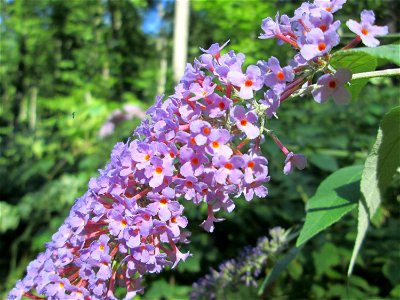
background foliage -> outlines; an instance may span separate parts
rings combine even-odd
[[[129,102],[144,109],[153,103],[158,80],[161,51],[166,51],[169,64],[165,89],[167,94],[173,91],[171,63],[172,42],[173,2],[163,1],[164,19],[158,32],[148,32],[142,22],[161,5],[158,1],[132,0],[35,0],[1,0],[0,39],[1,50],[0,55],[0,147],[0,191],[0,252],[0,293],[6,293],[23,273],[28,262],[38,254],[64,219],[75,199],[85,191],[89,180],[104,165],[115,142],[127,139],[139,120],[123,123],[112,136],[100,139],[99,130],[111,112]],[[302,152],[308,156],[308,169],[285,177],[282,172],[284,158],[273,143],[267,142],[262,146],[269,159],[271,177],[269,197],[248,203],[239,197],[234,214],[224,216],[228,220],[218,224],[212,236],[198,228],[206,213],[187,202],[186,212],[193,235],[188,249],[194,256],[175,270],[147,277],[145,299],[185,299],[195,281],[224,260],[236,257],[244,246],[253,245],[274,226],[291,227],[304,221],[306,204],[314,194],[321,180],[344,166],[363,165],[375,140],[380,120],[399,100],[398,79],[373,79],[348,106],[337,106],[331,102],[319,106],[310,99],[302,98],[287,102],[281,108],[278,120],[272,120],[270,126],[294,152]],[[373,219],[352,276],[348,279],[347,272],[357,231],[357,210],[353,211],[342,220],[309,241],[272,286],[268,287],[260,298],[299,299],[375,298],[400,298],[400,278],[398,274],[400,257],[399,206],[400,175],[398,171],[382,198],[382,205]],[[282,1],[192,1],[189,43],[189,61],[200,54],[199,46],[207,48],[211,43],[231,40],[227,48],[245,53],[249,64],[273,55],[286,62],[293,53],[290,48],[277,46],[275,42],[258,40],[261,19],[279,12],[291,14],[299,2]],[[339,14],[342,21],[349,18],[358,19],[362,8],[375,9],[378,25],[388,24],[392,33],[398,28],[398,1],[350,1]],[[238,286],[233,295],[255,295],[255,289]],[[393,35],[383,40],[383,44],[396,42],[399,36]],[[160,49],[156,46],[162,36],[167,39],[166,47]],[[392,67],[384,60],[376,60],[378,68]],[[344,43],[353,38],[343,26]],[[273,257],[266,267],[268,272],[279,257]]]

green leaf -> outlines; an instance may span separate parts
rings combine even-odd
[[[339,220],[346,214],[356,207],[360,196],[360,184],[361,174],[363,166],[356,165],[340,169],[329,176],[320,184],[314,196],[309,201],[307,205],[307,213],[305,223],[297,240],[296,247],[301,245],[314,236]]]
[[[9,230],[12,230],[16,228],[19,224],[20,220],[20,216],[18,208],[5,202],[1,201],[0,202],[0,233],[3,233]]]
[[[353,53],[360,52],[365,53],[377,58],[383,59],[389,61],[398,65],[400,65],[400,45],[398,44],[394,44],[390,45],[386,45],[377,47],[368,48],[370,47],[365,47],[346,50],[342,51],[347,53],[351,52]]]
[[[277,262],[271,271],[268,275],[264,280],[258,292],[258,295],[261,295],[268,286],[274,282],[282,271],[286,269],[286,268],[289,264],[297,255],[301,250],[304,247],[302,246],[298,247],[295,247],[290,250],[282,259]]]
[[[322,170],[328,171],[332,172],[337,170],[339,168],[338,165],[337,160],[333,157],[329,155],[321,154],[315,154],[310,157],[310,162],[312,163]]]
[[[400,106],[392,109],[389,113],[385,115],[381,123],[375,143],[371,151],[366,160],[361,182],[361,191],[364,197],[365,201],[360,201],[358,219],[358,230],[354,248],[348,271],[349,276],[352,272],[355,261],[361,247],[362,242],[366,234],[370,221],[376,212],[381,202],[381,198],[385,190],[400,164]]]
[[[360,200],[358,208],[358,216],[357,235],[352,255],[348,269],[348,275],[349,277],[352,273],[353,268],[359,251],[366,234],[369,224],[368,210],[365,201],[361,200]]]
[[[373,56],[363,52],[357,52],[349,50],[342,50],[344,51],[339,51],[333,54],[331,60],[331,64],[335,69],[342,68],[346,68],[350,69],[353,74],[372,71],[376,70],[377,63],[377,59]],[[357,79],[355,80],[351,80],[350,85],[351,86],[347,86],[348,90],[351,92],[353,101],[357,98],[362,89],[368,81],[368,79]]]

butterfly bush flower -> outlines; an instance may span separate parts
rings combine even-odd
[[[346,24],[350,30],[359,36],[364,44],[369,47],[376,47],[381,43],[374,36],[382,36],[388,34],[388,26],[379,26],[373,25],[375,21],[375,15],[373,11],[367,10],[363,10],[361,13],[361,22],[359,23],[353,20],[347,20]]]
[[[228,78],[231,83],[236,86],[240,88],[239,96],[244,99],[249,99],[253,98],[253,91],[260,90],[263,85],[263,82],[260,69],[257,66],[251,65],[247,69],[245,75],[240,71],[230,71],[228,74]]]
[[[327,101],[331,96],[337,104],[345,104],[349,102],[351,98],[350,92],[345,88],[345,84],[350,81],[352,75],[349,69],[345,69],[341,68],[343,69],[338,69],[334,75],[328,74],[323,75],[318,79],[317,83],[320,87],[314,90],[312,93],[315,101],[319,103],[323,103]]]
[[[143,292],[142,280],[146,274],[159,273],[166,268],[173,268],[192,255],[183,249],[191,233],[186,230],[188,222],[182,204],[188,201],[207,207],[207,215],[200,226],[211,233],[218,222],[224,221],[218,216],[221,209],[231,214],[240,195],[248,202],[255,196],[266,197],[269,189],[264,185],[269,182],[268,160],[261,152],[265,132],[278,145],[284,156],[284,173],[289,174],[295,168],[304,169],[307,162],[305,156],[289,151],[269,128],[269,120],[286,99],[304,94],[315,75],[325,71],[312,91],[315,101],[322,103],[331,97],[339,104],[347,102],[350,97],[344,86],[351,78],[351,71],[340,68],[334,75],[328,66],[330,49],[339,43],[338,29],[341,22],[334,21],[332,14],[342,7],[344,0],[317,0],[313,3],[303,3],[292,18],[286,15],[263,19],[261,39],[276,38],[280,44],[286,43],[292,46],[296,52],[290,66],[284,66],[274,57],[258,61],[257,65],[249,65],[243,74],[242,69],[246,55],[232,51],[221,53],[227,42],[221,46],[216,42],[207,49],[200,48],[204,53],[192,64],[188,63],[181,81],[177,85],[173,94],[167,97],[159,96],[129,141],[117,143],[112,150],[109,163],[89,182],[87,192],[76,200],[67,218],[46,246],[46,250],[28,265],[25,277],[18,281],[8,295],[8,299],[115,299],[114,291],[118,286],[127,290],[124,299],[130,299]],[[367,43],[377,45],[374,36],[386,32],[385,27],[373,26],[374,14],[364,10],[361,23],[347,22]],[[229,271],[236,266],[227,264]],[[255,274],[261,270],[258,265]]]
[[[268,66],[271,72],[265,75],[265,84],[272,89],[275,93],[279,94],[284,91],[284,90],[286,86],[286,82],[291,82],[294,78],[294,73],[292,67],[288,66],[281,68],[279,61],[279,60],[274,57],[271,57],[268,61]]]
[[[257,138],[260,134],[260,130],[256,125],[252,123],[256,123],[258,119],[256,114],[252,111],[246,112],[246,109],[242,106],[235,106],[235,107],[232,111],[232,117],[235,122],[238,129],[244,132],[249,139],[253,139]]]
[[[300,170],[302,170],[306,167],[307,163],[307,161],[306,157],[302,154],[294,154],[293,152],[289,152],[286,157],[284,164],[284,174],[286,175],[290,174],[293,170],[294,166],[295,167]]]

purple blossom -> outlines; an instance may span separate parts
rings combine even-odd
[[[314,3],[318,8],[323,9],[331,13],[335,13],[337,11],[342,8],[342,7],[346,2],[348,0],[314,0]]]
[[[253,92],[261,89],[263,84],[263,80],[261,76],[261,71],[257,66],[251,65],[247,69],[245,75],[240,71],[230,71],[228,74],[228,80],[234,85],[240,88],[239,96],[245,99],[249,99],[253,98]]]
[[[193,176],[188,176],[185,178],[178,178],[174,180],[174,183],[176,183],[176,188],[178,192],[184,195],[185,199],[189,200],[193,199],[196,195],[196,190],[197,178]]]
[[[153,157],[151,160],[151,165],[146,168],[145,171],[145,176],[150,179],[149,184],[149,186],[154,188],[159,186],[163,183],[164,177],[173,175],[173,167],[170,160],[163,160],[158,157]]]
[[[381,43],[374,36],[382,36],[388,34],[388,26],[379,26],[373,25],[375,21],[375,16],[373,11],[369,10],[363,10],[361,13],[361,22],[359,23],[353,20],[347,20],[346,24],[350,30],[359,36],[364,44],[369,47],[376,47]]]
[[[287,155],[285,160],[284,173],[286,175],[290,174],[292,172],[294,167],[295,167],[300,170],[302,170],[306,167],[307,163],[307,161],[306,157],[302,154],[293,154],[293,152],[289,152]]]
[[[190,87],[190,92],[196,95],[192,97],[188,100],[192,101],[207,97],[214,93],[214,90],[217,84],[213,84],[212,81],[213,77],[207,76],[204,80],[200,86],[200,84],[196,82],[191,84]]]
[[[191,148],[185,146],[180,149],[180,160],[182,161],[182,165],[180,169],[180,174],[184,176],[184,177],[191,176],[198,176],[202,174],[204,170],[204,164],[209,162],[207,156],[200,152],[196,152]]]
[[[215,62],[214,57],[210,54],[204,54],[199,57],[199,60],[195,59],[196,64],[201,68],[205,68],[209,71],[213,73],[214,73],[216,65]]]
[[[229,72],[232,71],[236,71],[241,72],[242,66],[244,62],[245,58],[244,54],[240,53],[236,54],[234,51],[229,51],[229,52],[221,56],[218,61],[219,64],[216,68],[214,73],[218,75],[219,80],[224,84],[228,84],[230,83],[227,77]]]
[[[265,32],[262,34],[260,34],[259,38],[262,39],[266,39],[278,37],[279,35],[286,34],[291,31],[290,26],[290,20],[287,15],[282,15],[280,21],[279,20],[279,13],[277,13],[274,20],[270,17],[263,19],[261,28]]]
[[[201,50],[205,53],[210,54],[216,58],[217,60],[220,56],[220,53],[223,48],[228,44],[230,40],[227,40],[221,47],[218,42],[213,44],[206,50],[200,47],[200,51]]]
[[[231,137],[229,133],[226,129],[213,129],[209,137],[210,143],[207,145],[206,150],[207,153],[213,156],[217,155],[221,155],[226,157],[229,158],[233,153],[232,149],[227,145],[226,145],[230,140]]]
[[[206,144],[208,142],[211,131],[213,128],[210,123],[200,120],[196,120],[190,123],[190,130],[193,136],[196,143],[196,144],[201,146]]]
[[[215,167],[219,168],[215,174],[215,178],[216,182],[223,185],[226,184],[227,179],[234,184],[238,184],[243,176],[241,169],[244,165],[244,161],[242,157],[238,156],[234,156],[229,159],[223,156],[215,156],[212,162]]]
[[[260,198],[265,198],[268,194],[268,189],[262,184],[264,184],[270,180],[269,176],[265,178],[260,176],[260,177],[255,178],[252,182],[248,183],[246,181],[243,185],[243,193],[246,200],[247,201],[251,201],[254,197],[254,195],[256,195]]]
[[[208,112],[210,118],[218,118],[223,116],[226,115],[227,111],[232,105],[232,100],[228,98],[225,96],[222,97],[217,94],[214,94],[207,98],[212,102],[207,106],[207,114]]]
[[[245,107],[237,105],[239,106],[235,106],[231,113],[232,117],[236,123],[237,128],[242,131],[246,134],[249,139],[253,139],[257,138],[260,134],[260,129],[255,125],[252,123],[256,123],[258,119],[256,114],[252,111],[246,112]]]
[[[268,61],[268,66],[271,72],[266,74],[264,80],[265,84],[273,90],[277,94],[283,92],[286,86],[286,82],[291,82],[294,78],[294,73],[292,67],[288,66],[281,68],[278,58],[272,57]]]
[[[320,56],[330,51],[332,47],[337,45],[339,42],[339,37],[335,30],[329,30],[325,33],[319,28],[313,28],[305,35],[304,40],[301,45],[300,52],[303,57],[307,60],[310,60],[318,56]]]
[[[257,178],[261,179],[262,178],[266,179],[268,174],[268,168],[267,166],[268,162],[266,158],[262,156],[259,156],[255,154],[250,155],[246,154],[245,153],[242,157],[244,161],[244,179],[246,183],[251,183]]]
[[[327,101],[331,96],[337,104],[345,104],[349,102],[351,98],[350,92],[345,88],[345,84],[351,80],[352,76],[350,69],[345,69],[341,68],[343,69],[338,69],[334,75],[330,74],[326,74],[322,76],[318,79],[317,83],[320,87],[316,88],[312,93],[315,101],[319,103],[323,103]]]
[[[208,215],[206,220],[201,223],[203,224],[199,225],[205,230],[209,232],[213,232],[215,227],[214,223],[216,222],[220,222],[224,220],[223,218],[216,218],[211,208],[211,205],[209,205],[208,211]]]
[[[272,118],[274,115],[276,118],[276,112],[280,105],[280,99],[278,95],[273,92],[273,90],[268,90],[268,91],[264,93],[264,98],[258,102],[265,107],[262,108],[265,109],[265,112],[268,118]]]

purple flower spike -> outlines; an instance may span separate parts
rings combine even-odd
[[[274,90],[274,92],[278,94],[282,92],[285,88],[286,86],[286,82],[291,81],[294,79],[294,73],[292,67],[288,66],[281,68],[278,58],[272,57],[268,60],[268,65],[271,72],[265,75],[265,84],[269,87]]]
[[[337,104],[345,104],[349,102],[351,95],[349,91],[345,89],[344,85],[351,80],[352,76],[350,69],[338,69],[334,75],[328,74],[323,75],[318,79],[317,84],[322,86],[313,91],[312,94],[316,102],[320,103],[324,103],[331,96]]]
[[[260,129],[255,125],[252,123],[256,123],[258,119],[256,114],[255,113],[251,111],[246,113],[245,107],[241,106],[236,106],[232,111],[232,116],[235,121],[236,121],[236,125],[238,129],[242,131],[246,134],[249,139],[253,139],[257,138],[260,134]]]
[[[361,13],[361,24],[353,20],[347,20],[346,24],[350,30],[358,35],[361,39],[364,44],[369,47],[376,47],[381,43],[374,36],[380,36],[388,34],[388,26],[379,26],[373,25],[375,21],[375,16],[373,11],[369,10],[363,10]]]
[[[286,175],[290,174],[293,170],[294,166],[295,167],[300,170],[302,170],[306,167],[307,163],[307,161],[306,157],[302,154],[294,154],[293,152],[289,152],[287,155],[285,160],[284,173]]]
[[[249,99],[253,98],[253,90],[257,91],[262,88],[263,82],[261,75],[261,70],[257,66],[251,65],[247,68],[245,76],[242,72],[236,71],[230,71],[227,76],[229,81],[234,85],[240,88],[239,96],[245,99]]]

